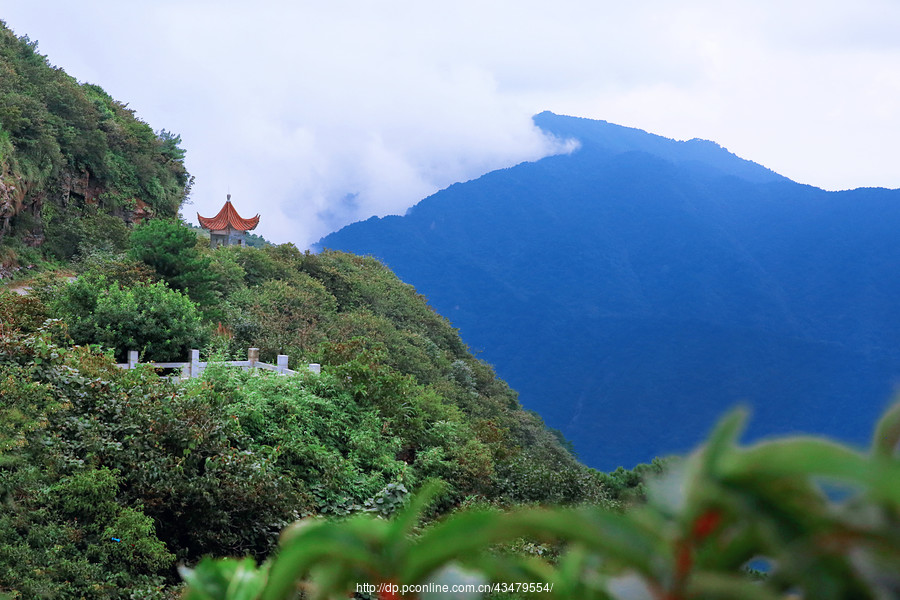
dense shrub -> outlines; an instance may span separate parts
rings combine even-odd
[[[174,559],[195,561],[202,555],[250,554],[259,557],[271,549],[279,530],[310,505],[300,486],[283,478],[275,469],[272,453],[243,434],[231,409],[204,385],[177,389],[145,368],[129,371],[117,369],[106,356],[86,348],[67,349],[54,344],[48,330],[32,334],[10,332],[0,335],[0,490],[6,504],[0,522],[0,591],[15,590],[25,597],[67,597],[68,592],[102,598],[155,597],[139,590],[172,582]]]
[[[37,296],[25,296],[3,290],[0,293],[0,330],[22,329],[26,331],[35,331],[49,316],[49,309]]]
[[[242,316],[252,320],[256,325],[251,336],[242,336],[238,341],[261,348],[262,355],[272,361],[277,354],[289,354],[300,360],[312,356],[326,339],[327,319],[335,312],[336,302],[321,283],[302,273],[297,273],[291,282],[280,280],[267,280],[250,289],[245,290],[233,296],[232,301],[241,311]]]
[[[114,350],[117,358],[124,363],[128,350],[138,350],[144,360],[169,361],[185,360],[189,349],[203,346],[206,338],[198,310],[189,298],[177,291],[169,289],[163,282],[149,283],[136,282],[128,288],[115,281],[111,282],[102,274],[87,272],[72,282],[59,287],[55,296],[49,300],[53,313],[68,323],[71,338],[78,344],[97,344]]]
[[[12,332],[0,337],[0,448],[0,492],[5,506],[0,515],[0,591],[14,591],[22,598],[55,597],[129,598],[134,592],[148,598],[162,598],[164,578],[175,558],[156,535],[154,523],[142,510],[141,504],[123,505],[123,470],[110,468],[85,449],[96,439],[90,427],[119,431],[119,438],[104,440],[121,448],[126,439],[120,419],[100,422],[83,403],[95,400],[110,383],[79,368],[78,357],[54,345],[46,332],[28,335]],[[137,414],[131,430],[137,429]]]
[[[45,251],[57,258],[67,260],[79,254],[86,254],[98,250],[119,254],[128,248],[130,231],[121,218],[99,212],[92,206],[83,210],[53,211],[53,216],[49,216],[50,211],[45,211],[45,224],[46,240],[44,246]]]
[[[155,271],[144,263],[130,258],[125,253],[118,253],[102,250],[94,250],[81,256],[73,265],[77,270],[90,276],[102,275],[110,282],[115,282],[124,287],[129,287],[136,284],[151,283],[161,280]]]
[[[236,246],[218,248],[216,254],[225,254],[243,268],[245,282],[248,287],[254,287],[268,280],[275,280],[290,279],[295,272],[285,265],[279,264],[269,253],[252,248]]]

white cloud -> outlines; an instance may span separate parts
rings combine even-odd
[[[400,213],[424,196],[457,181],[555,151],[531,125],[529,116],[544,109],[626,124],[681,139],[703,136],[797,180],[832,189],[870,185],[900,187],[895,157],[900,156],[900,41],[900,8],[889,0],[761,2],[590,2],[586,0],[429,3],[409,0],[304,2],[116,1],[6,0],[3,17],[11,27],[40,41],[41,51],[77,78],[100,84],[155,127],[181,132],[197,184],[188,214],[217,212],[229,189],[240,212],[262,214],[259,232],[276,241],[294,241],[303,247],[344,223],[378,214]]]

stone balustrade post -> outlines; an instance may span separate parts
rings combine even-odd
[[[199,358],[199,350],[195,349],[191,349],[189,359],[190,364],[189,366],[188,377],[191,378],[197,377],[200,375]]]

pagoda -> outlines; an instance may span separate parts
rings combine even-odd
[[[198,220],[202,228],[209,230],[210,234],[210,247],[238,245],[246,246],[246,233],[257,226],[260,218],[259,214],[249,219],[242,218],[231,204],[231,196],[229,193],[225,204],[215,217],[204,217],[197,214]]]

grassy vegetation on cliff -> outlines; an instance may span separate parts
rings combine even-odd
[[[18,37],[0,20],[0,244],[7,274],[26,261],[37,261],[43,256],[28,249],[47,241],[42,251],[63,260],[77,253],[83,243],[121,248],[128,235],[123,221],[149,214],[172,217],[176,214],[191,184],[183,163],[184,151],[179,147],[180,137],[164,130],[156,133],[124,104],[113,99],[96,84],[80,84],[61,69],[53,67],[27,36]]]

